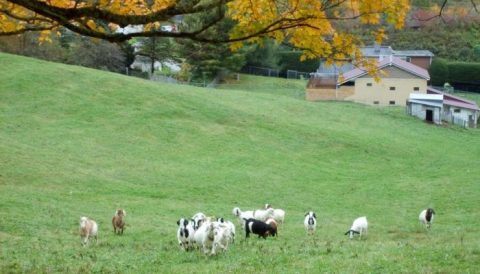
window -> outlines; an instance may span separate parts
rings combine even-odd
[[[389,101],[390,106],[391,105],[395,105],[395,101]]]
[[[415,91],[419,91],[419,87],[414,87],[413,91],[414,90]]]
[[[374,101],[373,104],[378,105],[379,103],[379,101]]]
[[[454,109],[454,113],[460,113],[461,111],[461,110],[457,108],[458,109]]]
[[[390,87],[389,90],[394,91],[397,89],[394,87]]]
[[[372,85],[372,83],[367,83],[366,85],[369,87],[373,86]]]

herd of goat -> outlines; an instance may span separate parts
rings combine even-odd
[[[214,219],[200,212],[195,214],[192,218],[182,218],[177,221],[178,228],[177,235],[178,242],[183,250],[188,251],[197,247],[203,250],[204,254],[214,255],[227,250],[229,244],[234,242],[236,233],[235,226],[232,222],[221,218]],[[249,211],[242,211],[236,206],[231,213],[238,218],[239,223],[245,231],[246,238],[252,233],[264,238],[271,236],[276,236],[279,225],[284,223],[285,219],[285,211],[281,209],[273,209],[270,204],[266,204],[264,209]],[[82,243],[86,245],[91,237],[97,241],[98,230],[98,226],[95,221],[86,217],[80,217],[80,235],[82,239]],[[367,218],[364,216],[355,219],[351,227],[345,234],[352,239],[357,233],[360,237],[367,234],[368,226]],[[112,219],[113,230],[115,234],[123,234],[125,226],[125,220],[126,212],[122,209],[117,209]],[[315,212],[310,211],[305,214],[304,224],[307,234],[312,234],[316,231],[317,219]],[[435,212],[432,208],[428,208],[421,211],[419,217],[419,221],[428,228],[430,228],[434,218]]]

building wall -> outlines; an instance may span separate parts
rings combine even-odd
[[[355,102],[371,105],[389,106],[387,105],[405,106],[410,93],[427,93],[427,81],[424,79],[394,67],[384,69],[388,76],[383,76],[380,82],[376,82],[370,75],[355,79],[355,93],[351,96],[344,98],[347,100],[351,100]],[[390,87],[394,87],[396,90],[390,90]],[[418,90],[413,89],[417,86]],[[393,100],[394,104],[389,103]]]
[[[344,100],[348,97],[352,96],[354,93],[354,86],[340,86],[338,89],[326,87],[327,88],[307,88],[306,93],[306,100],[310,101],[331,100]]]
[[[478,114],[476,111],[464,108],[457,107],[445,105],[444,104],[443,119],[444,120],[450,123],[458,124],[463,126],[463,122],[461,121],[464,121],[469,124],[470,127],[477,127]]]
[[[407,106],[409,114],[413,116],[415,116],[423,120],[426,120],[426,116],[427,110],[432,110],[433,114],[433,122],[436,124],[441,124],[441,112],[440,108],[427,106],[415,103],[411,103],[411,104]]]
[[[410,57],[410,61],[411,63],[423,68],[427,70],[428,70],[431,64],[431,57]]]

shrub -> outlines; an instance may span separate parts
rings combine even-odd
[[[461,84],[467,84],[480,85],[480,63],[455,62],[448,63],[449,80],[452,84],[456,83]]]
[[[429,70],[431,80],[431,84],[435,86],[442,86],[445,82],[449,81],[449,70],[448,63],[443,59],[439,58],[435,58],[432,62],[432,63]]]

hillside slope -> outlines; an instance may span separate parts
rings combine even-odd
[[[101,272],[168,273],[189,272],[221,273],[230,272],[254,273],[371,272],[476,272],[480,252],[479,183],[478,157],[480,153],[480,131],[429,125],[405,115],[402,108],[375,108],[349,103],[310,103],[286,96],[227,90],[214,90],[155,83],[106,72],[47,62],[0,53],[0,268],[1,272]],[[235,205],[243,209],[257,209],[267,202],[287,210],[286,223],[280,230],[278,239],[259,240],[254,237],[245,242],[241,228],[237,227],[237,240],[228,251],[217,258],[206,258],[196,251],[185,254],[179,250],[176,240],[176,221],[182,216],[190,217],[198,211],[233,219],[231,211]],[[100,226],[100,242],[87,248],[81,247],[77,231],[79,216],[88,216],[97,220]],[[354,218],[366,214],[371,224],[367,240],[348,242],[344,234]],[[126,209],[128,226],[124,236],[113,236],[110,225],[111,216],[118,206]],[[418,226],[418,212],[429,206],[434,207],[438,215],[432,230],[428,233]],[[316,237],[306,237],[303,228],[303,214],[312,208],[320,218]]]

